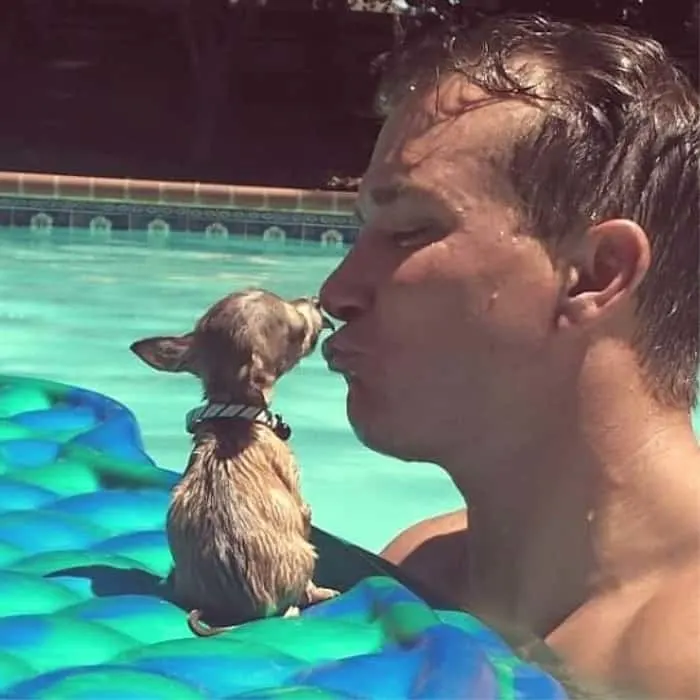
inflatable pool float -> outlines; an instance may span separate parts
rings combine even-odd
[[[144,450],[136,420],[126,407],[105,396],[79,388],[33,379],[0,376],[0,696],[7,698],[66,698],[71,700],[237,698],[455,698],[547,700],[566,697],[561,685],[536,666],[521,661],[500,637],[468,614],[437,609],[381,568],[372,555],[318,530],[313,533],[321,552],[319,583],[342,587],[340,597],[307,610],[298,619],[270,619],[247,624],[215,638],[192,638],[182,611],[166,599],[163,582],[171,563],[163,527],[169,492],[178,475],[157,467]]]

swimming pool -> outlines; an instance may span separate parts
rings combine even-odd
[[[186,331],[207,306],[226,293],[250,285],[261,285],[287,297],[315,292],[343,254],[343,249],[306,245],[299,241],[277,242],[174,234],[165,243],[142,232],[116,232],[107,241],[104,232],[85,229],[54,229],[50,236],[24,228],[0,228],[0,320],[3,342],[0,346],[0,366],[4,373],[33,376],[75,384],[107,394],[129,406],[140,423],[146,448],[161,467],[180,472],[186,464],[190,443],[184,428],[184,413],[201,400],[197,382],[192,376],[159,374],[141,363],[128,350],[130,342],[142,336]],[[313,507],[315,524],[376,552],[399,530],[419,519],[460,505],[460,500],[448,478],[432,465],[407,464],[372,453],[357,441],[347,423],[345,413],[345,387],[342,379],[328,372],[318,351],[279,383],[274,406],[294,428],[293,444],[302,468],[304,494]]]
[[[323,689],[346,687],[351,698],[375,676],[374,693],[421,697],[563,697],[560,687],[533,667],[524,666],[498,639],[463,612],[442,618],[401,585],[377,571],[360,551],[324,536],[319,571],[320,583],[345,591],[339,598],[304,612],[293,628],[278,620],[261,621],[232,632],[228,646],[189,638],[181,611],[152,586],[168,572],[170,559],[161,525],[170,477],[147,465],[128,425],[114,414],[110,399],[60,386],[24,395],[20,402],[12,391],[31,384],[13,378],[3,385],[4,459],[0,584],[6,605],[0,613],[0,690],[12,697],[83,697],[119,687],[119,697],[236,697],[241,690],[308,691],[328,698]],[[353,240],[353,225],[332,195],[305,207],[317,193],[249,191],[167,183],[137,183],[0,173],[0,328],[0,374],[25,375],[81,385],[122,401],[137,415],[149,454],[163,467],[181,472],[190,447],[183,429],[184,413],[201,398],[194,378],[156,373],[137,361],[127,349],[135,337],[184,331],[210,302],[241,286],[262,285],[287,296],[314,292],[344,254],[336,239]],[[399,529],[419,518],[460,505],[447,479],[436,468],[398,463],[361,447],[345,422],[344,387],[315,354],[281,382],[275,405],[295,427],[294,445],[302,463],[304,487],[320,527],[376,551]],[[186,225],[193,234],[169,233],[169,222]],[[166,207],[173,191],[184,200],[181,208]],[[245,238],[227,238],[221,219],[236,233]],[[38,215],[40,225],[32,232],[26,225]],[[216,200],[207,211],[202,202],[208,197]],[[700,411],[693,420],[700,436]],[[309,644],[298,645],[300,631]],[[281,225],[292,235],[278,236]]]

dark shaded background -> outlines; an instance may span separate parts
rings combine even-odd
[[[0,112],[0,170],[193,180],[279,186],[322,187],[331,175],[354,176],[363,171],[378,127],[370,112],[375,81],[370,68],[374,58],[392,47],[393,19],[382,13],[345,11],[344,0],[315,0],[326,9],[310,12],[306,0],[269,0],[263,12],[250,0],[241,0],[232,10],[224,0],[4,0],[0,5],[0,74],[3,97]],[[619,21],[644,29],[666,44],[697,80],[698,48],[698,0],[501,0],[464,1],[455,9],[445,0],[411,0],[417,11],[438,8],[425,22],[453,12],[467,19],[476,11],[537,10],[559,16],[608,21]]]

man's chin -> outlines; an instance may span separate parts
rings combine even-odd
[[[371,409],[371,405],[368,401],[363,400],[361,388],[354,380],[348,378],[348,389],[346,399],[346,413],[348,421],[357,439],[365,446],[374,451],[383,453],[382,442],[379,438],[382,431],[379,422]]]
[[[374,452],[384,456],[404,461],[416,462],[425,461],[412,452],[403,435],[398,438],[384,420],[387,416],[387,412],[379,412],[375,415],[364,407],[360,407],[356,401],[352,403],[348,395],[347,408],[347,417],[350,425],[356,437],[361,444]]]

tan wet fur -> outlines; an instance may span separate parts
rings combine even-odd
[[[312,512],[301,496],[298,467],[291,448],[270,425],[239,418],[204,419],[193,427],[194,447],[182,478],[173,490],[167,517],[167,536],[174,564],[169,580],[175,601],[189,612],[188,625],[197,636],[212,636],[236,624],[271,615],[295,616],[302,607],[331,598],[336,592],[313,585],[316,551],[309,541]],[[202,381],[205,402],[269,408],[274,382],[315,349],[321,331],[327,324],[314,297],[287,301],[265,290],[249,289],[229,295],[212,306],[187,335],[150,337],[133,343],[130,349],[151,367],[163,371],[192,373]]]

